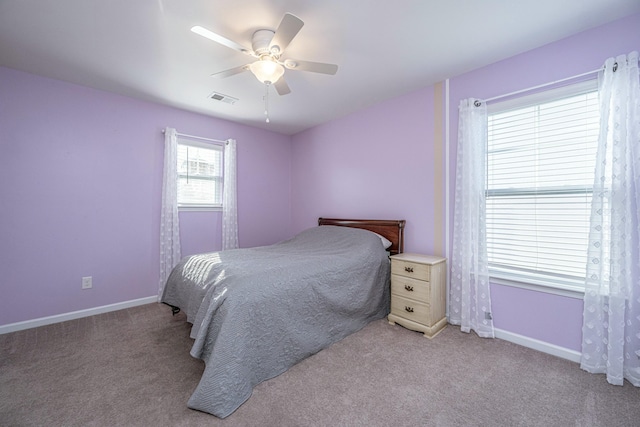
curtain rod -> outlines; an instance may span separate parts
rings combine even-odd
[[[599,67],[601,68],[584,73],[565,78],[551,82],[523,89],[505,94],[485,99],[477,100],[473,103],[476,107],[481,105],[481,102],[488,102],[503,98],[513,96],[522,93],[558,84],[566,81],[575,79],[597,73],[603,70],[603,67]]]
[[[208,138],[191,135],[176,132],[176,135],[182,137],[194,139],[208,141],[213,142],[226,144],[227,142],[228,141]],[[165,128],[160,131],[164,134],[165,134]]]

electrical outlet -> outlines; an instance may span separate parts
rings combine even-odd
[[[86,276],[88,277],[82,277],[82,289],[88,289],[92,288],[92,277],[90,276]]]

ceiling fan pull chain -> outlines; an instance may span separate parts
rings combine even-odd
[[[269,88],[270,83],[266,81],[265,85],[265,94],[264,98],[265,104],[265,109],[264,113],[266,117],[266,123],[269,123],[270,121],[268,111],[269,90]]]

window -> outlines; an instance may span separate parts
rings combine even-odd
[[[598,98],[595,81],[579,84],[489,106],[486,202],[487,239],[490,276],[569,289],[582,289],[585,274],[591,202],[599,125]]]
[[[223,147],[219,145],[200,143],[179,138],[177,149],[178,195],[178,207],[183,208],[218,208],[222,206],[223,170]]]

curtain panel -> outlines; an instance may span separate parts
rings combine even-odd
[[[637,51],[630,54],[608,59],[599,75],[600,129],[593,192],[584,300],[583,333],[581,368],[591,373],[605,373],[608,383],[622,385],[625,379],[636,386],[640,386],[640,253],[639,245],[640,203],[640,89]]]
[[[230,139],[225,143],[223,181],[224,179],[222,210],[222,250],[235,249],[239,247],[238,236],[237,204],[237,155],[236,140]]]
[[[165,128],[165,135],[163,177],[160,233],[160,271],[158,295],[158,301],[160,301],[166,281],[173,268],[181,259],[180,237],[177,196],[177,131],[173,128]]]
[[[485,193],[487,146],[487,105],[473,99],[467,99],[460,102],[455,195],[454,229],[451,273],[450,277],[449,322],[461,326],[461,331],[468,332],[473,329],[480,337],[494,337],[493,323],[491,317],[491,306],[486,235]]]

